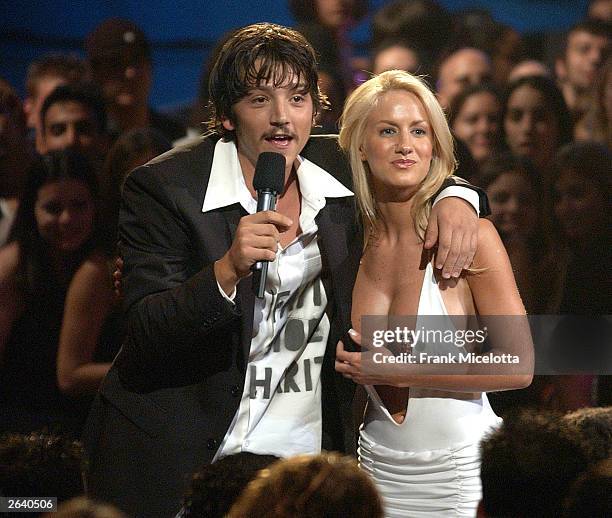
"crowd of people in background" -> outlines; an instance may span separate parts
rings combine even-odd
[[[6,495],[55,494],[63,501],[85,493],[80,473],[86,468],[77,442],[93,397],[122,343],[120,295],[114,292],[112,275],[119,252],[117,232],[122,183],[131,170],[206,131],[209,70],[219,46],[203,66],[198,98],[189,113],[161,114],[149,105],[153,66],[151,46],[144,32],[131,21],[113,18],[103,22],[85,39],[85,59],[63,54],[44,55],[29,65],[25,86],[27,96],[21,100],[13,86],[0,79],[0,435],[0,493]],[[612,210],[612,57],[610,53],[612,1],[592,0],[584,18],[559,37],[548,35],[547,53],[530,53],[522,35],[481,9],[452,15],[433,0],[393,0],[373,14],[366,0],[340,2],[289,0],[297,26],[318,53],[321,87],[331,104],[319,114],[313,133],[336,133],[345,97],[370,75],[398,68],[422,76],[436,92],[456,140],[457,173],[488,192],[492,220],[507,250],[527,313],[594,316],[612,314]],[[604,373],[565,372],[561,375],[538,375],[527,389],[491,396],[492,406],[506,421],[482,446],[483,516],[605,516],[612,510],[612,414],[605,407],[612,404],[612,382]],[[182,512],[184,516],[324,516],[315,510],[326,508],[326,516],[383,516],[375,488],[353,461],[334,455],[283,460],[238,454],[204,468],[194,478]],[[349,37],[352,25],[372,14],[370,55],[357,56]],[[63,516],[124,516],[81,498],[66,505]],[[242,475],[225,499],[225,470]],[[231,504],[248,484],[232,511]]]

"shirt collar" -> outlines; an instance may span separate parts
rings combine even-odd
[[[226,142],[220,139],[215,146],[214,154],[210,177],[203,204],[202,212],[207,212],[238,203],[251,215],[256,212],[257,202],[251,195],[246,185],[239,162],[236,145],[233,141]],[[298,157],[300,165],[297,171],[298,180],[303,198],[314,204],[324,206],[326,197],[342,197],[353,196],[353,193],[326,171],[320,167],[306,159]]]

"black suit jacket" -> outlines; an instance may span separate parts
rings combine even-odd
[[[90,458],[89,482],[93,496],[110,501],[136,516],[169,516],[178,509],[190,473],[201,465],[210,462],[225,435],[238,408],[242,393],[252,332],[254,299],[250,277],[239,281],[234,307],[219,294],[212,264],[229,249],[240,218],[246,214],[239,204],[205,213],[201,210],[210,175],[216,137],[207,137],[188,147],[173,150],[133,172],[125,183],[120,221],[120,235],[124,264],[123,281],[128,332],[121,351],[102,386],[91,413],[84,437]],[[329,199],[316,218],[323,266],[322,276],[329,302],[327,310],[332,326],[322,371],[324,448],[353,452],[354,442],[351,409],[353,385],[333,372],[335,344],[348,327],[336,317],[335,293],[350,293],[351,286],[335,285],[336,271],[346,261],[350,244],[358,235],[353,197]],[[349,170],[338,149],[336,137],[313,136],[301,154],[331,172],[350,189]]]

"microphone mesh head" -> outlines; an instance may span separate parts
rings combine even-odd
[[[277,193],[281,193],[284,187],[286,158],[282,154],[273,152],[262,152],[259,156],[256,165],[253,183],[254,189],[257,191],[268,190]]]

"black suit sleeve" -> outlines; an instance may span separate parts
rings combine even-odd
[[[128,337],[121,354],[122,364],[140,365],[140,368],[158,371],[179,361],[188,363],[217,353],[221,336],[227,335],[231,326],[238,327],[240,312],[239,305],[230,304],[220,293],[214,276],[213,263],[202,265],[192,250],[190,231],[161,176],[144,167],[133,172],[125,182],[120,220],[120,237],[124,262],[123,278]]]

